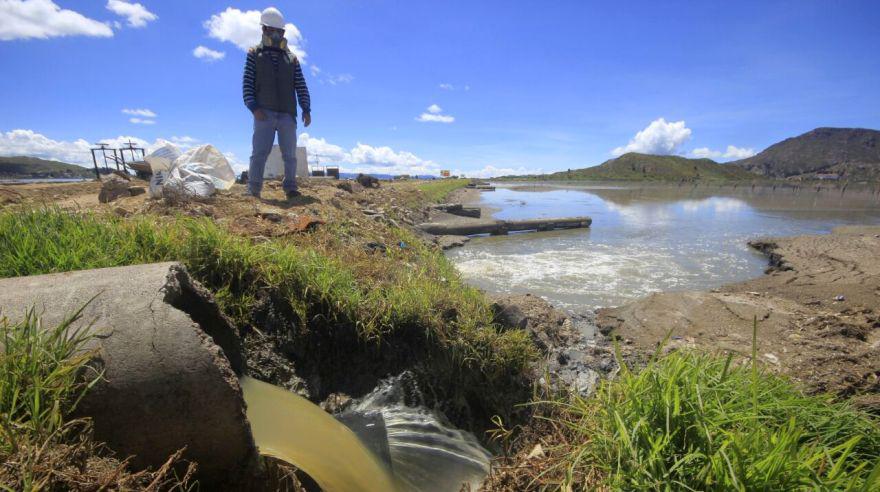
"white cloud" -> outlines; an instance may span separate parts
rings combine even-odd
[[[158,115],[150,109],[131,109],[125,108],[127,109],[122,109],[122,113],[134,116],[149,118],[156,118]]]
[[[691,151],[691,156],[698,158],[703,158],[716,159],[722,156],[722,152],[709,149],[708,147],[699,147],[701,148],[696,148]]]
[[[74,163],[89,163],[91,158],[89,153],[90,143],[82,138],[72,142],[52,140],[39,133],[23,129],[16,129],[8,132],[0,132],[0,155],[15,156],[30,156],[57,160]]]
[[[223,152],[224,157],[228,160],[230,165],[234,171],[240,172],[248,169],[250,163],[242,162],[233,152],[229,151],[227,152]]]
[[[129,122],[135,124],[147,125],[151,125],[155,124],[155,120],[145,119],[134,117],[133,117],[129,119]]]
[[[449,90],[451,91],[455,89],[453,85],[448,83],[440,83],[439,86],[439,88],[445,90]]]
[[[668,122],[662,117],[650,123],[645,129],[638,132],[629,142],[626,146],[614,148],[611,153],[616,156],[631,152],[636,152],[648,154],[658,154],[663,155],[674,154],[683,143],[690,139],[692,131],[686,127],[684,121]]]
[[[158,138],[151,142],[135,136],[121,136],[91,141],[82,138],[72,141],[54,140],[32,130],[16,129],[5,133],[0,130],[0,155],[7,156],[30,156],[82,165],[89,167],[93,165],[90,149],[95,146],[92,142],[100,142],[105,143],[111,148],[124,148],[130,142],[136,146],[144,149],[147,154],[168,142],[174,143],[184,150],[200,144],[199,140],[189,136],[173,136],[169,139]],[[243,169],[242,165],[232,153],[226,151],[225,155],[235,169]],[[103,164],[99,156],[99,166]]]
[[[417,121],[422,122],[452,123],[456,120],[454,117],[449,115],[442,115],[423,113],[417,118]]]
[[[155,20],[159,17],[148,10],[140,3],[131,3],[121,0],[108,0],[106,7],[109,10],[122,17],[125,17],[130,27],[138,28],[145,27],[147,23]]]
[[[182,148],[194,146],[196,144],[200,141],[190,136],[173,136],[168,140]]]
[[[436,104],[431,104],[425,112],[415,119],[421,122],[427,122],[452,123],[456,120],[452,115],[442,115],[442,108]]]
[[[734,159],[742,159],[750,157],[755,155],[756,151],[751,148],[742,148],[736,147],[732,145],[728,145],[727,150],[724,155],[725,158]]]
[[[756,154],[755,150],[751,148],[742,148],[731,145],[728,145],[725,152],[709,149],[711,148],[705,147],[697,148],[691,151],[691,156],[699,158],[704,158],[717,159],[721,158],[734,160],[747,158]]]
[[[197,58],[203,59],[209,62],[212,62],[220,60],[224,58],[226,54],[225,52],[213,50],[201,45],[199,45],[193,50],[192,54]]]
[[[50,0],[0,0],[0,40],[5,41],[19,39],[44,39],[55,37],[79,35],[97,37],[113,37],[113,30],[106,24],[84,16],[76,11],[61,8]]]
[[[314,163],[316,158],[322,163],[344,164],[343,171],[348,172],[380,173],[389,174],[439,174],[440,167],[437,163],[421,158],[410,152],[398,151],[386,146],[377,147],[359,142],[356,146],[348,150],[340,146],[328,142],[324,139],[312,137],[308,133],[304,133],[299,136],[298,144],[306,147],[310,162]]]
[[[355,79],[351,74],[344,73],[337,75],[327,75],[326,80],[329,84],[334,85],[349,83]]]
[[[327,83],[331,85],[336,85],[349,83],[354,80],[354,76],[347,73],[338,74],[336,75],[325,72],[316,65],[312,64],[309,67],[311,75],[317,79],[321,83]]]
[[[262,36],[262,30],[260,22],[261,12],[256,10],[243,11],[229,6],[225,11],[213,15],[203,24],[210,37],[223,41],[232,43],[244,51],[260,43]],[[303,48],[304,40],[298,28],[292,22],[285,25],[286,36],[290,50],[296,55],[301,62],[305,62],[307,54]]]

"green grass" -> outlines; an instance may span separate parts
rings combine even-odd
[[[875,420],[844,403],[834,402],[823,396],[805,396],[789,380],[754,366],[732,364],[731,358],[679,351],[651,363],[637,374],[624,368],[618,379],[603,383],[596,396],[588,399],[575,398],[563,405],[563,422],[575,434],[574,443],[559,451],[564,456],[557,466],[564,467],[569,482],[577,486],[578,479],[598,467],[609,488],[617,490],[880,490],[880,428]]]
[[[422,192],[428,201],[437,203],[443,201],[451,192],[464,187],[471,181],[468,179],[441,179],[428,181],[418,184],[417,188]]]
[[[2,356],[0,360],[0,424],[4,435],[0,442],[0,453],[6,456],[14,453],[23,445],[22,440],[43,442],[63,430],[66,413],[72,411],[79,397],[97,375],[84,379],[81,375],[91,354],[80,349],[88,337],[84,330],[71,328],[71,323],[78,318],[79,312],[54,327],[43,329],[35,313],[31,310],[22,321],[11,323],[4,317],[0,322],[0,335],[2,342]]]
[[[0,360],[0,456],[4,463],[11,463],[14,471],[4,470],[0,475],[0,488],[7,490],[38,490],[52,483],[52,475],[40,472],[40,453],[36,451],[70,439],[70,434],[78,430],[76,425],[67,421],[67,416],[74,408],[79,398],[97,376],[93,372],[90,378],[81,377],[91,354],[80,350],[88,337],[83,331],[71,329],[71,323],[77,319],[78,313],[56,326],[43,329],[35,313],[31,310],[21,322],[11,323],[6,318],[0,319],[0,341],[2,348]]]
[[[505,384],[522,373],[535,356],[535,350],[525,331],[503,331],[494,324],[492,312],[481,292],[465,285],[443,254],[428,247],[404,229],[391,229],[385,240],[389,246],[386,255],[368,255],[359,244],[349,244],[344,224],[331,225],[310,236],[257,243],[232,234],[208,219],[138,217],[129,219],[51,210],[0,213],[0,276],[7,277],[173,260],[182,261],[196,278],[215,293],[222,308],[241,326],[247,326],[259,298],[266,295],[283,303],[298,324],[299,332],[327,334],[354,332],[362,344],[376,347],[399,340],[411,341],[437,370],[436,380],[468,394],[468,398],[489,411],[501,411],[510,401],[492,402],[491,397],[509,400]]]

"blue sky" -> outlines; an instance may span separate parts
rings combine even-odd
[[[748,155],[780,140],[823,126],[880,128],[880,5],[875,1],[638,2],[410,1],[303,1],[275,3],[301,34],[293,37],[302,56],[313,102],[313,125],[299,130],[302,144],[349,170],[423,172],[451,169],[474,175],[587,167],[629,150],[712,157],[722,161]],[[28,154],[79,162],[88,161],[87,143],[133,137],[150,146],[165,138],[185,145],[212,143],[242,167],[250,153],[251,117],[241,102],[241,75],[256,11],[272,4],[266,2],[71,0],[0,0],[0,154]]]

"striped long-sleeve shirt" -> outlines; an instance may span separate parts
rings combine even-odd
[[[253,111],[259,108],[256,97],[255,78],[256,80],[256,48],[248,50],[245,66],[243,80],[243,97],[244,103],[249,110]],[[304,114],[310,113],[310,97],[301,66],[296,56],[289,52],[288,53],[294,68],[294,86],[290,89],[295,91],[300,106]],[[269,51],[270,56],[274,65],[277,69],[281,53],[277,51]]]

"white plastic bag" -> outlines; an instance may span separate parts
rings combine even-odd
[[[236,178],[235,173],[225,156],[212,145],[206,144],[189,150],[175,160],[172,166],[172,173],[175,167],[187,166],[190,171],[206,175],[211,179],[215,188],[221,190],[226,190],[232,187]]]
[[[212,169],[201,163],[193,162],[174,165],[163,185],[162,184],[163,195],[173,194],[191,197],[208,197],[214,194],[216,190],[214,180],[209,173]]]
[[[177,146],[169,142],[165,142],[162,146],[156,149],[143,159],[149,164],[154,175],[160,172],[169,172],[174,161],[181,156],[181,151]]]
[[[149,196],[154,199],[163,198],[163,188],[168,172],[163,170],[154,170],[150,180],[149,187]]]

